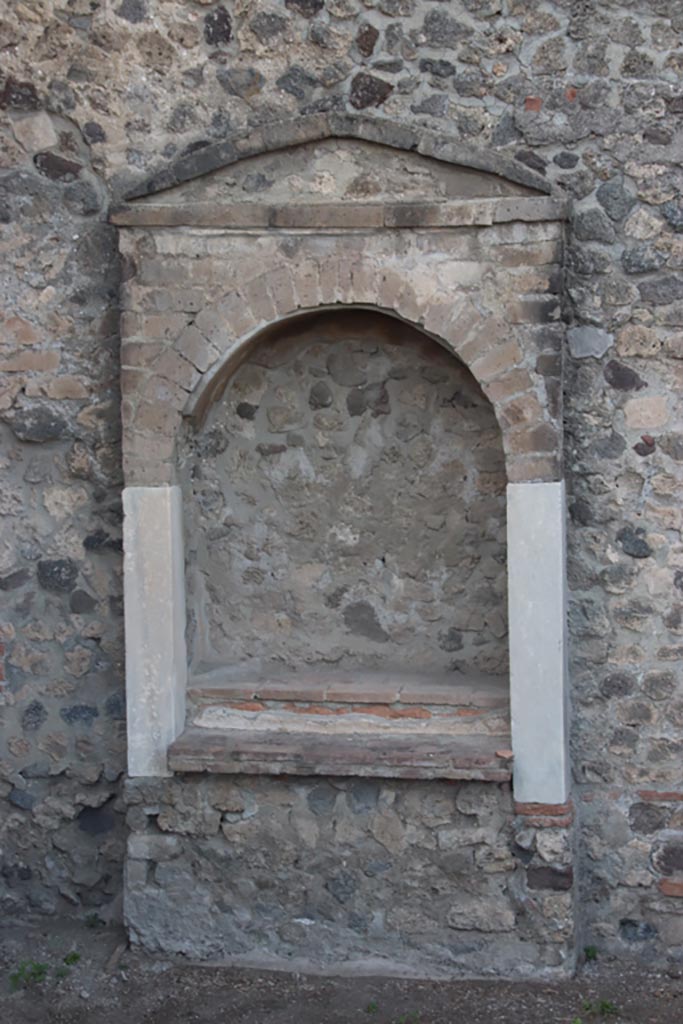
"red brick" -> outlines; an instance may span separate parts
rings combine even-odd
[[[550,817],[559,817],[573,813],[573,805],[571,801],[561,804],[529,803],[519,802],[515,801],[514,806],[515,813],[519,815],[540,815]]]
[[[641,800],[651,802],[683,802],[683,792],[671,791],[639,790],[637,794]]]
[[[530,111],[538,112],[541,110],[543,101],[540,97],[532,96],[527,96],[525,99],[525,110]]]

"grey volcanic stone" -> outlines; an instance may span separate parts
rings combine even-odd
[[[353,896],[357,888],[357,884],[353,876],[348,871],[342,871],[337,875],[327,880],[324,887],[330,892],[339,903],[344,904]]]
[[[591,357],[600,358],[607,352],[614,342],[614,336],[604,330],[591,326],[571,327],[567,332],[567,336],[570,352],[573,357],[579,359]]]
[[[637,201],[635,197],[624,188],[622,181],[618,178],[614,178],[598,187],[596,198],[612,221],[621,221],[629,213]]]
[[[351,633],[359,635],[378,643],[384,643],[390,638],[381,625],[374,609],[368,602],[360,601],[346,606],[343,613],[344,623]]]
[[[641,301],[655,305],[667,305],[683,298],[683,275],[677,274],[671,274],[643,281],[639,286]]]
[[[600,691],[605,698],[610,699],[614,697],[624,697],[634,692],[636,686],[636,682],[633,676],[628,673],[619,672],[609,674],[601,683],[600,686]]]
[[[435,77],[446,78],[452,76],[455,72],[455,65],[448,61],[444,60],[425,58],[420,61],[419,68],[422,72],[434,75]]]
[[[444,650],[450,652],[456,652],[462,649],[464,645],[462,632],[453,627],[439,635],[439,646]]]
[[[648,272],[658,270],[664,264],[665,259],[664,255],[652,246],[645,243],[642,243],[625,250],[622,255],[622,265],[626,273],[633,274]]]
[[[115,13],[120,17],[134,24],[140,23],[146,19],[147,15],[146,3],[142,0],[123,0]]]
[[[271,41],[279,36],[286,30],[288,23],[287,19],[277,14],[268,12],[259,12],[249,23],[252,30],[262,43],[266,43]]]
[[[216,73],[217,80],[223,89],[230,95],[238,96],[245,99],[251,97],[262,89],[265,80],[262,74],[253,68],[219,68]]]
[[[650,803],[636,803],[629,808],[629,821],[632,829],[636,832],[642,834],[652,834],[666,827],[669,816],[667,809],[659,805]]]
[[[276,82],[279,88],[300,100],[306,99],[319,83],[317,79],[302,68],[298,66],[293,66],[286,71]]]
[[[323,381],[318,381],[311,389],[309,395],[309,404],[312,409],[320,409],[329,407],[333,401],[333,395],[328,385]]]
[[[24,810],[30,810],[33,808],[35,801],[35,797],[26,790],[20,789],[15,787],[10,791],[8,799],[10,803],[14,806]]]
[[[670,227],[677,233],[683,232],[683,202],[679,199],[666,201],[660,208],[660,212],[662,213]]]
[[[358,367],[347,350],[330,354],[327,361],[327,368],[334,382],[342,386],[351,387],[356,387],[362,385],[366,382],[366,373]]]
[[[10,422],[10,427],[17,438],[22,441],[35,442],[43,442],[57,440],[66,436],[68,429],[67,423],[63,416],[47,406],[33,406],[21,408],[14,415]]]
[[[330,814],[336,802],[338,792],[334,787],[327,783],[319,783],[310,790],[307,797],[308,806],[315,815],[326,815]]]
[[[670,458],[677,462],[683,462],[683,434],[678,433],[676,434],[666,434],[659,437],[658,442],[659,449]]]
[[[436,9],[431,11],[426,15],[422,29],[427,45],[436,48],[455,49],[461,44],[463,40],[472,34],[472,29],[463,21],[451,16],[446,10]]]
[[[575,213],[572,223],[574,236],[581,241],[596,241],[610,244],[616,240],[615,229],[603,210],[597,207]]]

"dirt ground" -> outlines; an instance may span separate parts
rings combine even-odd
[[[585,965],[575,979],[560,983],[509,983],[490,981],[429,982],[380,978],[332,978],[194,965],[182,961],[152,958],[127,948],[122,930],[99,926],[91,928],[67,922],[27,924],[4,922],[0,930],[0,1023],[5,1024],[208,1024],[580,1024],[683,1024],[683,969],[646,972],[597,960]]]

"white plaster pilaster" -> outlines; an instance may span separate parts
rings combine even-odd
[[[508,600],[514,797],[516,801],[528,803],[564,804],[569,796],[566,594],[566,535],[565,490],[563,482],[509,483],[507,491],[508,575]]]
[[[181,492],[178,486],[130,487],[123,490],[124,524],[124,581],[128,758],[128,775],[133,776],[164,776],[168,774],[166,749],[184,727],[187,665],[185,635],[186,626]]]

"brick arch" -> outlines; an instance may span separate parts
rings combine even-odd
[[[124,421],[129,415],[127,462],[143,461],[148,483],[168,483],[174,481],[175,442],[183,417],[199,421],[265,329],[301,314],[344,307],[370,307],[400,319],[424,331],[466,365],[493,406],[502,434],[509,480],[548,479],[548,461],[559,456],[561,440],[559,426],[551,417],[538,379],[534,379],[524,347],[509,324],[476,308],[468,293],[448,293],[439,288],[431,273],[403,272],[400,266],[383,267],[359,254],[344,253],[318,262],[311,258],[294,261],[276,271],[261,274],[243,282],[216,303],[202,310],[188,327],[150,363],[141,394],[124,395]]]

